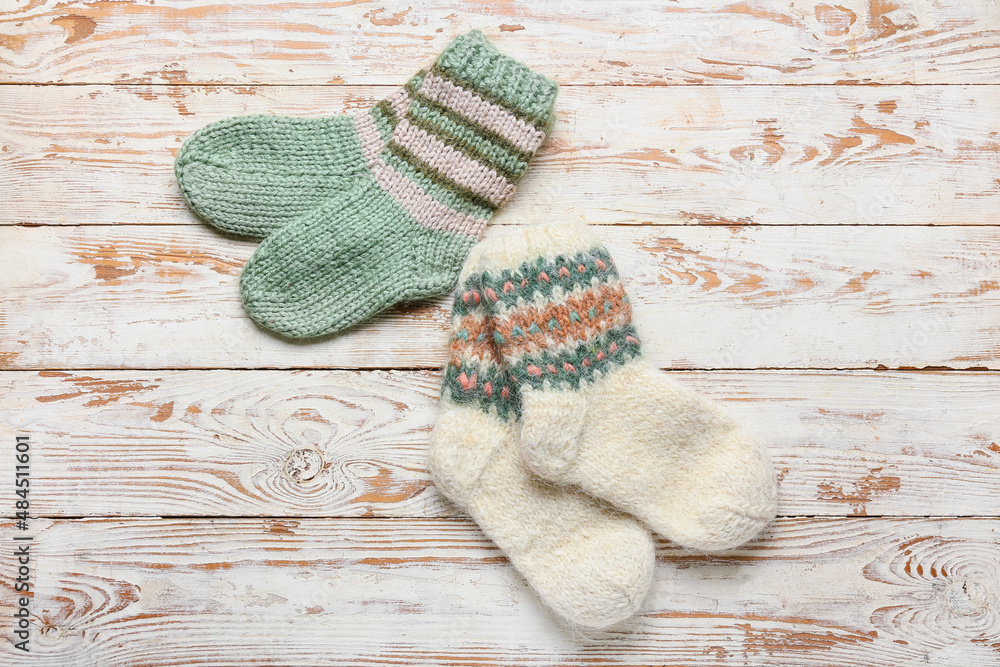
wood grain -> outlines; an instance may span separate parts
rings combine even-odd
[[[154,4],[129,0],[83,1],[35,0],[14,5],[0,16],[0,81],[22,83],[222,83],[371,84],[394,83],[430,63],[453,37],[473,27],[482,29],[507,52],[562,82],[577,84],[659,85],[666,84],[744,85],[763,83],[993,83],[1000,72],[995,52],[1000,42],[1000,12],[989,0],[902,0],[898,2],[847,0],[833,4],[813,1],[648,3],[641,0],[607,3],[567,0],[539,3],[511,0],[500,2],[279,2],[256,0],[233,5],[206,0],[157,0]]]
[[[887,227],[714,227],[598,227],[627,282],[648,356],[659,366],[677,368],[790,368],[915,367],[1000,368],[1000,229],[992,227],[906,227],[904,233]],[[0,306],[4,334],[0,339],[0,358],[6,369],[331,367],[336,368],[431,368],[443,365],[448,298],[397,307],[343,334],[309,342],[282,340],[251,323],[239,299],[238,274],[255,245],[228,239],[204,227],[89,227],[0,228],[0,260],[12,290]]]
[[[461,514],[437,493],[426,470],[428,437],[437,417],[438,371],[220,371],[10,372],[0,374],[0,416],[7,432],[30,434],[36,463],[32,510],[40,516],[154,516],[429,517]],[[987,516],[1000,514],[1000,412],[1000,384],[996,373],[751,372],[676,372],[671,376],[721,403],[739,421],[770,448],[780,479],[780,515]],[[109,484],[114,487],[114,503],[108,503]]]
[[[18,657],[18,665],[267,665],[508,664],[529,665],[640,664],[705,666],[723,664],[810,667],[872,665],[993,667],[1000,654],[1000,573],[995,556],[1000,542],[994,519],[781,519],[752,544],[723,557],[706,558],[661,544],[655,583],[642,614],[625,629],[573,637],[539,606],[520,577],[474,525],[458,520],[189,519],[128,521],[104,519],[35,521],[33,548],[40,564],[33,608],[39,632],[34,654]],[[3,614],[9,613],[10,569],[3,570]],[[11,644],[5,641],[0,649],[5,659],[13,658]],[[1,533],[7,540],[13,528],[5,522]]]
[[[496,219],[497,224],[541,222],[559,215],[596,224],[981,225],[1000,223],[1000,138],[995,110],[1000,107],[1000,86],[793,86],[628,88],[614,87],[566,87],[558,96],[556,126],[511,203]],[[199,224],[182,201],[173,172],[173,161],[182,140],[210,122],[238,114],[268,113],[310,117],[359,111],[390,92],[392,87],[134,86],[19,86],[6,88],[0,99],[0,173],[9,186],[0,224]]]
[[[225,0],[13,0],[0,8],[0,419],[4,432],[29,435],[34,449],[32,653],[15,653],[4,621],[0,663],[57,667],[192,665],[581,665],[993,667],[1000,663],[1000,383],[1000,9],[991,0],[757,0],[416,2]],[[473,523],[437,494],[426,470],[426,443],[436,415],[448,298],[398,307],[342,336],[307,342],[282,341],[251,324],[238,298],[238,275],[255,245],[217,235],[191,215],[176,189],[172,160],[184,138],[214,120],[248,112],[308,116],[356,112],[385,96],[470,27],[560,84],[555,128],[496,227],[565,218],[596,224],[628,282],[648,357],[679,380],[722,403],[771,450],[780,476],[780,519],[756,541],[723,557],[706,558],[661,542],[655,584],[642,616],[613,632],[575,636],[541,608],[523,580]],[[0,556],[0,617],[12,618],[14,559]],[[13,448],[0,446],[0,477],[10,479]],[[13,524],[0,520],[0,543],[12,545]]]

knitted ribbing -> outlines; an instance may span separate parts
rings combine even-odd
[[[447,360],[442,385],[440,414],[431,436],[428,464],[437,489],[468,513],[525,578],[541,600],[566,622],[581,629],[603,628],[628,618],[639,610],[651,584],[654,565],[653,541],[648,531],[632,518],[609,510],[576,490],[554,488],[530,475],[520,461],[512,386],[502,367],[495,347],[487,334],[481,288],[476,277],[466,278],[458,288],[452,310]]]
[[[698,395],[645,362],[624,286],[609,252],[587,225],[560,222],[537,225],[505,233],[477,245],[468,261],[481,268],[482,296],[494,342],[520,398],[520,445],[524,461],[533,472],[555,483],[576,486],[645,521],[654,530],[687,547],[709,552],[732,548],[755,536],[776,513],[776,478],[766,450],[713,402]]]
[[[193,211],[202,219],[223,231],[253,238],[263,238],[290,221],[302,216],[352,185],[353,177],[368,169],[368,161],[362,149],[354,116],[342,115],[314,119],[268,115],[248,115],[229,118],[209,124],[184,141],[175,161],[175,174],[182,194]],[[410,94],[401,88],[363,113],[370,114],[387,142],[394,120],[389,106],[390,101],[403,108]],[[422,71],[405,85],[406,90],[418,90]]]
[[[482,235],[493,213],[508,200],[551,123],[556,84],[497,51],[477,30],[455,39],[428,70],[417,75],[400,93],[355,118],[357,136],[368,167],[352,178],[350,187],[267,237],[247,264],[240,279],[244,303],[251,316],[263,326],[297,339],[340,331],[396,303],[445,293],[453,286],[466,253]]]

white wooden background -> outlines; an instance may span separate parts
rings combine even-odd
[[[13,513],[13,435],[28,434],[33,444],[32,531],[36,553],[32,654],[14,652],[8,625],[13,606],[12,522],[0,523],[0,664],[34,666],[531,664],[997,666],[1000,654],[1000,5],[990,0],[678,1],[317,2],[172,0],[0,0],[0,453],[0,513]],[[781,475],[780,518],[759,540],[725,557],[698,557],[661,542],[655,586],[643,614],[622,630],[575,637],[542,610],[516,572],[468,519],[436,493],[426,471],[426,443],[435,418],[448,299],[398,307],[348,333],[306,345],[280,340],[251,325],[239,302],[237,279],[254,245],[217,234],[186,210],[172,175],[172,160],[183,138],[211,121],[246,112],[318,116],[365,108],[433,59],[452,37],[473,27],[561,84],[556,129],[497,226],[566,217],[596,224],[630,285],[651,359],[693,387],[718,399],[770,447]]]

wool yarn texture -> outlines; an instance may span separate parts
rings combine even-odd
[[[639,611],[651,585],[655,562],[653,536],[640,522],[593,500],[577,489],[550,485],[530,474],[521,461],[518,434],[519,398],[517,388],[503,369],[488,326],[478,272],[467,264],[452,309],[447,363],[442,384],[440,414],[431,436],[428,464],[437,489],[468,513],[529,583],[541,601],[575,629],[602,629],[623,621]]]
[[[480,282],[493,342],[520,398],[519,441],[522,460],[533,473],[556,484],[577,487],[640,519],[656,532],[689,549],[712,553],[737,547],[757,535],[776,516],[776,475],[766,449],[715,403],[670,378],[645,360],[624,284],[607,249],[586,224],[555,222],[514,230],[486,240],[474,248],[467,261],[481,270]]]
[[[355,177],[369,168],[358,134],[356,119],[348,114],[318,118],[305,118],[270,115],[243,115],[229,118],[212,123],[199,130],[184,142],[175,161],[175,175],[182,194],[189,206],[200,218],[224,232],[254,239],[262,239],[291,221],[304,215],[350,187]],[[401,88],[366,112],[381,119],[387,117],[409,97],[407,91]],[[405,85],[416,90],[422,78],[418,74]]]
[[[453,39],[431,67],[415,75],[403,88],[361,114],[315,121],[230,119],[189,140],[178,156],[177,171],[182,190],[194,209],[219,228],[264,239],[242,271],[240,283],[244,306],[252,318],[264,327],[291,338],[309,338],[342,331],[397,303],[444,294],[453,287],[466,254],[482,235],[493,214],[508,201],[551,126],[557,85],[495,49],[478,30]]]

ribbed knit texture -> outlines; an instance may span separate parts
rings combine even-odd
[[[581,629],[599,629],[618,623],[638,612],[651,584],[655,562],[653,537],[637,520],[596,503],[578,490],[554,487],[529,474],[521,462],[518,444],[517,397],[487,330],[482,290],[476,276],[462,281],[453,306],[439,417],[431,436],[429,467],[438,490],[470,514],[486,534],[522,574],[541,600],[568,624]]]
[[[754,537],[776,514],[776,478],[767,451],[713,402],[693,392],[645,362],[625,289],[610,254],[588,226],[562,222],[538,225],[501,234],[476,246],[468,262],[483,269],[480,281],[492,337],[513,385],[510,392],[521,397],[520,447],[527,467],[551,482],[578,487],[645,521],[652,529],[686,547],[703,551],[719,551],[735,547]]]
[[[397,94],[354,119],[358,143],[366,161],[365,168],[349,176],[341,191],[269,235],[248,262],[240,279],[245,308],[257,322],[286,336],[302,338],[337,332],[365,319],[395,303],[442,294],[453,287],[464,257],[482,234],[493,213],[509,199],[552,122],[556,84],[497,51],[477,30],[455,39],[427,72],[420,73]]]
[[[208,223],[226,232],[257,239],[263,238],[287,223],[306,214],[352,185],[353,177],[367,170],[368,161],[362,149],[354,116],[342,115],[314,119],[266,115],[247,115],[229,118],[209,124],[188,138],[182,146],[175,161],[175,175],[184,198],[195,213]],[[400,89],[367,112],[381,118],[391,115],[390,102],[408,98],[408,94]],[[418,90],[422,72],[405,84],[407,89]]]

